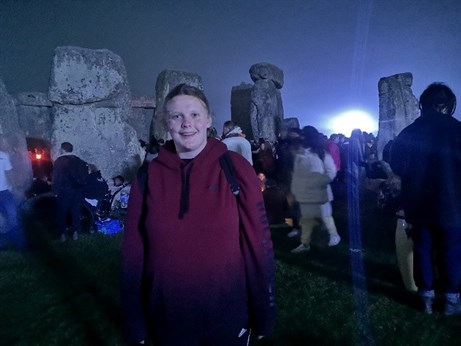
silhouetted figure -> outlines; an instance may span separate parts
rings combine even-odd
[[[289,212],[289,207],[286,195],[284,191],[279,188],[276,184],[274,180],[268,179],[265,184],[265,188],[263,192],[263,197],[269,224],[284,224],[287,216]]]
[[[461,281],[461,123],[453,117],[456,106],[456,97],[450,88],[441,83],[432,83],[420,96],[419,105],[422,115],[401,132],[392,144],[390,161],[393,171],[402,178],[401,198],[406,220],[411,226],[411,236],[414,242],[414,276],[418,291],[424,303],[425,313],[432,313],[434,296],[434,281],[433,256],[435,251],[441,290],[445,298],[445,315],[461,314],[461,305],[459,295],[459,288]]]
[[[83,201],[83,188],[88,175],[88,167],[85,161],[81,159],[73,153],[73,145],[68,142],[62,142],[60,149],[60,154],[54,163],[53,167],[52,190],[57,199],[57,207],[58,229],[60,235],[61,241],[66,241],[66,222],[68,214],[71,214],[73,237],[74,240],[78,239],[78,233],[81,229],[81,205]]]

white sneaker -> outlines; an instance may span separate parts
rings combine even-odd
[[[328,245],[330,247],[338,245],[341,240],[341,239],[339,235],[330,235],[330,237]]]
[[[310,251],[310,245],[300,244],[299,246],[291,250],[291,253],[295,254],[306,253]]]
[[[300,235],[301,232],[299,232],[301,231],[295,228],[293,228],[287,235],[287,237],[292,238]]]

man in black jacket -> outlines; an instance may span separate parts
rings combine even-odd
[[[60,150],[60,154],[54,162],[52,184],[52,190],[57,198],[57,208],[58,228],[61,241],[66,241],[66,218],[70,212],[72,220],[73,240],[77,240],[79,231],[81,226],[81,205],[83,198],[83,189],[88,173],[88,168],[87,163],[72,153],[73,149],[73,145],[68,142],[62,142]]]
[[[461,279],[461,123],[453,117],[456,106],[456,97],[450,88],[441,83],[432,83],[421,95],[419,104],[422,115],[401,132],[392,145],[390,163],[392,170],[402,178],[402,201],[406,221],[412,225],[411,236],[414,242],[414,274],[419,293],[424,303],[425,313],[432,313],[432,304],[435,296],[434,287],[433,257],[435,253],[439,271],[440,287],[445,296],[445,315],[461,314],[461,306],[459,294]]]

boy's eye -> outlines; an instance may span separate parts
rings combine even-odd
[[[192,113],[192,117],[196,118],[201,116],[200,115],[199,113],[198,113]]]
[[[180,114],[170,114],[169,117],[171,120],[177,120],[181,118],[183,116]]]

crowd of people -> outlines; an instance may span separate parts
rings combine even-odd
[[[414,242],[414,277],[425,313],[432,314],[435,295],[435,264],[438,268],[439,287],[445,298],[444,314],[461,314],[459,291],[461,280],[461,139],[461,123],[453,117],[457,100],[450,88],[440,82],[429,85],[420,98],[421,116],[385,146],[381,156],[378,152],[374,135],[354,129],[348,138],[342,134],[324,135],[312,126],[286,129],[275,144],[263,138],[249,141],[237,123],[225,121],[221,137],[213,127],[208,100],[201,90],[183,83],[172,89],[165,99],[163,121],[172,140],[161,143],[153,138],[145,145],[146,155],[141,171],[130,186],[122,176],[113,177],[108,185],[97,169],[74,155],[72,143],[62,142],[60,154],[54,163],[51,189],[57,199],[60,238],[64,241],[68,227],[66,216],[71,215],[72,238],[77,239],[80,226],[79,206],[84,197],[95,208],[101,208],[100,201],[105,201],[106,209],[126,209],[125,226],[122,247],[121,303],[125,318],[125,336],[130,343],[142,344],[150,340],[160,345],[188,345],[192,343],[212,345],[246,345],[252,330],[260,337],[271,334],[275,323],[274,277],[275,267],[269,226],[292,221],[292,229],[287,236],[299,238],[300,244],[290,252],[297,255],[310,252],[313,229],[320,225],[329,233],[328,247],[342,242],[333,217],[332,203],[335,190],[340,184],[356,189],[364,181],[378,193],[378,205],[385,206],[405,220],[407,234]],[[12,167],[7,154],[0,150],[0,204],[12,230],[19,228],[7,176]]]

